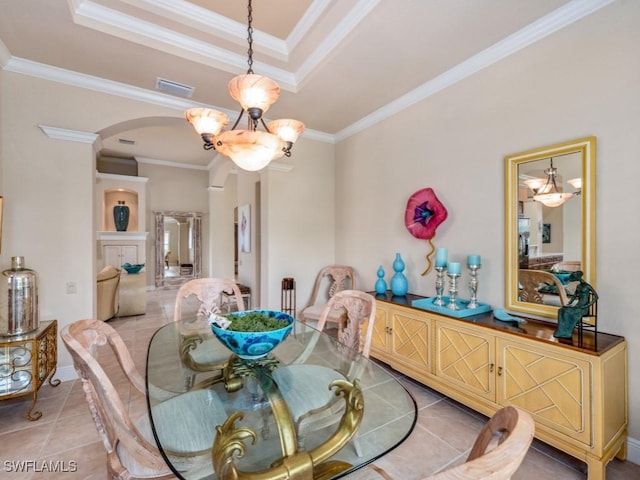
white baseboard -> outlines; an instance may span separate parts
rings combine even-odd
[[[63,367],[59,367],[56,371],[55,375],[53,376],[53,380],[58,379],[61,381],[69,381],[74,380],[78,378],[77,372],[73,366],[65,366]]]
[[[640,440],[629,437],[627,437],[627,460],[633,463],[640,465]]]

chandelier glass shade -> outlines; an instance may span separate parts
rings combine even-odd
[[[252,68],[253,59],[252,40],[252,13],[251,0],[248,0],[248,40],[249,44],[248,57],[249,68],[246,74],[234,77],[228,84],[229,95],[241,105],[242,110],[230,131],[222,131],[229,123],[229,117],[221,112],[206,108],[191,108],[185,112],[185,117],[203,139],[205,151],[214,149],[221,154],[228,157],[240,168],[250,171],[256,171],[265,167],[273,160],[283,156],[290,157],[292,147],[305,127],[302,122],[291,119],[273,120],[266,125],[263,116],[278,99],[280,94],[280,88],[276,82],[267,77],[254,74]],[[245,112],[247,116],[247,130],[236,129]],[[258,130],[260,124],[265,131]]]
[[[543,171],[547,175],[546,179],[535,178],[526,180],[523,182],[534,192],[533,199],[549,207],[557,207],[561,205],[566,201],[574,196],[574,193],[561,191],[556,184],[557,170],[553,165],[553,157],[550,160],[550,167]]]

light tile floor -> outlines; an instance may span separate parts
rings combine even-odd
[[[89,413],[79,381],[68,381],[54,388],[47,384],[41,388],[36,409],[44,413],[40,420],[31,423],[24,417],[31,398],[21,397],[0,402],[0,478],[9,480],[62,479],[102,480],[106,478],[105,451]],[[436,471],[463,461],[477,435],[487,419],[480,415],[430,389],[405,378],[400,378],[415,397],[419,410],[418,422],[410,437],[396,449],[374,463],[397,480],[409,480],[420,479]],[[144,372],[147,345],[155,330],[171,320],[176,290],[149,292],[147,312],[141,316],[114,319],[109,321],[124,338],[141,372]],[[587,478],[585,464],[535,440],[521,466],[513,478],[517,480],[575,480]],[[628,480],[640,478],[640,465],[614,460],[607,467],[607,480]],[[362,469],[348,476],[351,480],[381,479],[372,469]],[[146,408],[144,399],[132,399],[124,392],[132,416]]]

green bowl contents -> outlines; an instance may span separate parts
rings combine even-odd
[[[290,315],[281,311],[267,310],[246,310],[226,315],[226,319],[231,322],[226,329],[221,328],[214,320],[210,324],[213,332],[217,339],[240,358],[253,360],[264,357],[287,338],[294,325],[294,318]]]
[[[289,320],[282,318],[276,318],[260,311],[252,311],[242,314],[232,314],[226,315],[226,318],[232,322],[227,328],[227,330],[243,332],[261,332],[278,330],[287,326],[291,323]]]

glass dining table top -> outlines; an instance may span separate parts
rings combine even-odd
[[[152,433],[165,460],[177,476],[184,479],[266,478],[340,478],[377,459],[404,441],[414,428],[417,413],[415,401],[390,370],[342,345],[329,335],[297,321],[290,335],[264,358],[241,360],[217,340],[205,322],[191,322],[187,320],[164,325],[154,334],[148,348],[146,372],[147,400]]]

